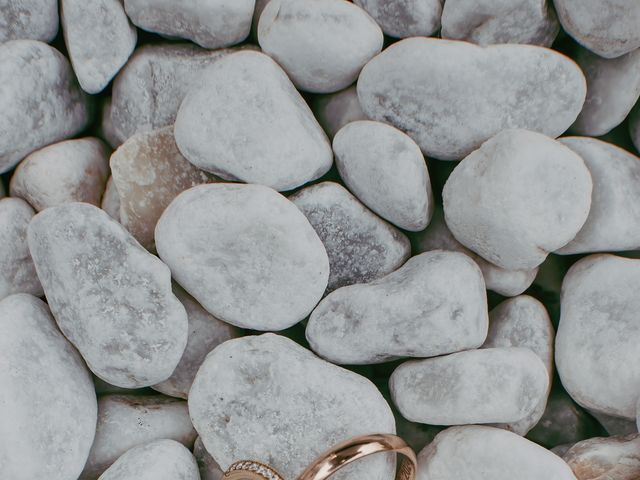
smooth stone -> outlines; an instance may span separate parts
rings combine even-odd
[[[619,57],[640,47],[640,4],[635,0],[554,0],[555,9],[563,28],[570,35],[578,42],[601,57],[610,58]]]
[[[60,13],[65,42],[72,65],[81,87],[88,93],[95,94],[101,92],[127,61],[135,48],[137,40],[137,30],[131,24],[124,10],[122,0],[61,0]]]
[[[540,358],[528,348],[488,348],[460,352],[440,357],[405,362],[394,371],[389,380],[390,388],[394,403],[403,416],[411,421],[435,425],[460,425],[474,423],[512,423],[523,419],[533,412],[543,397],[546,397],[549,380],[547,370]]]
[[[640,158],[614,145],[597,139],[585,137],[565,137],[559,140],[580,156],[589,170],[593,181],[592,203],[586,223],[573,240],[555,253],[564,254],[572,254],[603,251],[620,251],[640,249],[640,212],[635,207],[635,203],[640,201],[640,187],[636,179],[640,179]]]
[[[212,49],[231,46],[240,43],[249,35],[256,0],[235,0],[231,2],[223,0],[190,0],[179,2],[175,2],[171,0],[124,0],[124,7],[128,16],[135,25],[145,30],[167,36],[188,39],[205,48]]]
[[[612,436],[626,435],[634,433],[638,433],[636,422],[636,419],[629,419],[612,416],[592,411],[591,414],[600,424],[609,435]]]
[[[84,202],[99,206],[103,195],[109,173],[108,150],[102,141],[94,137],[84,138],[64,141],[45,147],[30,154],[18,165],[11,179],[10,188],[10,196],[23,198],[38,212],[50,207],[72,202]]]
[[[640,393],[640,369],[637,361],[637,346],[640,341],[639,319],[635,313],[640,306],[640,295],[637,287],[640,281],[640,260],[629,259],[606,254],[588,256],[575,263],[565,276],[562,287],[561,314],[556,340],[556,366],[564,387],[576,402],[591,411],[636,420],[636,403]]]
[[[83,203],[71,203],[46,209],[34,217],[29,226],[28,237],[29,247],[50,307],[62,332],[78,349],[93,372],[105,381],[120,387],[135,388],[153,385],[168,378],[180,360],[187,342],[187,316],[184,308],[171,291],[170,270],[160,260],[143,249],[125,229],[99,208]]]
[[[418,232],[412,236],[413,246],[416,253],[422,253],[435,250],[455,251],[463,253],[473,259],[478,265],[482,272],[487,289],[507,297],[513,297],[521,294],[530,287],[537,275],[538,268],[523,270],[507,270],[492,264],[468,249],[457,241],[446,225],[442,208],[434,208],[434,213],[428,226],[425,230]]]
[[[332,152],[328,139],[304,100],[275,61],[261,53],[248,51],[233,54],[220,60],[203,74],[199,86],[189,92],[180,106],[175,123],[175,140],[182,154],[194,165],[223,179],[262,184],[279,191],[290,190],[320,177],[328,171],[332,163]]]
[[[324,298],[312,313],[306,328],[306,337],[313,351],[334,364],[373,364],[404,357],[431,357],[480,347],[486,339],[488,323],[486,292],[481,272],[475,263],[469,257],[456,252],[434,251],[412,257],[399,269],[371,283],[347,286],[334,291]]]
[[[2,459],[0,463],[0,477],[9,480],[30,480],[34,479],[65,480],[77,478],[85,463],[95,434],[97,410],[96,396],[89,373],[81,357],[59,331],[45,303],[31,295],[19,294],[7,297],[0,302],[0,380],[2,387],[0,394],[0,449]]]
[[[333,138],[333,147],[337,169],[346,186],[361,201],[374,212],[400,228],[411,231],[420,231],[427,227],[433,213],[434,203],[430,180],[425,160],[417,144],[409,137],[399,130],[384,123],[369,121],[357,121],[344,126]]]
[[[170,396],[187,399],[189,390],[198,370],[208,353],[212,351],[215,347],[224,342],[242,335],[242,331],[236,327],[223,322],[209,313],[187,293],[183,289],[176,285],[173,292],[183,305],[187,313],[189,326],[188,342],[183,355],[172,375],[165,381],[153,386],[153,389]]]
[[[629,127],[629,131],[633,144],[638,152],[640,152],[640,101],[634,108],[631,112],[628,118]]]
[[[395,433],[395,421],[390,408],[377,388],[364,377],[326,362],[287,338],[272,334],[230,340],[219,346],[210,353],[199,370],[189,396],[189,410],[193,423],[207,450],[224,470],[239,459],[247,458],[269,464],[286,478],[296,478],[310,462],[327,449],[348,438],[373,432]],[[376,455],[354,463],[332,477],[341,480],[369,479],[374,480],[390,480],[396,470],[393,456]]]
[[[101,204],[101,208],[111,217],[118,222],[120,222],[120,197],[112,177],[109,177],[105,189],[102,199]]]
[[[332,139],[339,130],[349,123],[359,120],[365,120],[366,118],[360,106],[355,85],[334,93],[322,95],[316,95],[312,101],[312,109],[315,116],[329,138]]]
[[[480,45],[501,44],[529,44],[550,47],[561,29],[558,20],[550,0],[446,0],[442,14],[442,38],[469,41]]]
[[[12,294],[25,293],[37,296],[42,296],[43,290],[34,265],[27,243],[27,229],[35,213],[33,209],[23,200],[18,198],[2,198],[0,202],[0,254],[0,300]]]
[[[0,94],[0,111],[4,112],[0,118],[0,173],[7,172],[32,151],[74,135],[85,127],[89,119],[87,99],[80,89],[67,59],[59,52],[45,43],[29,40],[17,40],[0,44],[0,83],[3,87]]]
[[[636,434],[605,438],[593,438],[577,443],[564,454],[563,458],[574,472],[578,480],[637,480],[640,476],[640,435]]]
[[[197,435],[191,423],[188,410],[187,402],[159,395],[107,395],[100,398],[98,404],[98,418],[96,436],[87,463],[79,480],[95,480],[123,454],[132,448],[161,439],[171,439],[179,442],[191,449]]]
[[[204,446],[200,437],[198,437],[194,443],[193,454],[196,459],[198,466],[201,480],[222,480],[224,473],[216,462],[207,451]]]
[[[270,188],[263,186],[219,183],[194,187],[176,197],[162,215],[157,225],[155,235],[157,252],[171,269],[173,278],[210,313],[221,320],[236,326],[258,330],[281,330],[291,327],[306,317],[322,297],[329,275],[329,262],[324,246],[307,220],[294,204]]]
[[[530,45],[497,45],[482,47],[464,42],[425,38],[411,38],[395,43],[373,59],[364,67],[359,78],[357,88],[361,106],[368,118],[391,124],[411,136],[421,148],[424,154],[442,160],[459,160],[469,154],[487,140],[503,130],[511,128],[524,128],[555,137],[561,134],[574,122],[582,107],[586,93],[586,82],[580,69],[573,61],[552,50]]]
[[[327,290],[332,291],[341,287],[358,283],[366,283],[385,276],[400,267],[410,257],[410,245],[406,236],[400,231],[372,213],[342,186],[333,182],[324,182],[304,188],[289,198],[305,215],[323,242],[329,258],[330,270]]]
[[[0,0],[0,44],[12,40],[28,39],[48,42],[54,39],[58,31],[59,18],[58,13],[58,2],[54,0]]]
[[[538,480],[542,479],[565,480],[576,480],[570,468],[561,458],[542,447],[515,434],[501,429],[483,426],[468,425],[450,428],[440,433],[431,444],[421,451],[418,457],[418,473],[417,480],[514,480]]]
[[[443,9],[443,0],[354,0],[354,3],[364,9],[380,26],[386,35],[397,38],[404,38],[416,36],[432,36],[440,27],[440,20]]]
[[[489,324],[488,335],[482,348],[509,347],[520,347],[527,348],[534,352],[543,362],[547,371],[549,381],[546,393],[540,400],[535,409],[526,417],[514,423],[496,425],[524,436],[537,424],[544,414],[553,379],[554,365],[553,361],[554,355],[553,349],[555,332],[547,311],[541,302],[528,295],[521,295],[502,302],[489,313]]]
[[[602,58],[586,49],[580,48],[575,59],[584,72],[587,82],[587,94],[584,107],[571,128],[572,132],[595,137],[605,135],[624,121],[640,97],[640,48],[622,56],[612,59]]]
[[[263,51],[279,63],[298,89],[314,93],[329,93],[341,90],[355,82],[363,66],[383,49],[383,32],[373,19],[363,10],[350,2],[343,0],[271,0],[262,11],[257,31],[259,44]]]
[[[111,156],[110,163],[113,180],[120,199],[120,222],[146,249],[154,249],[154,231],[158,220],[165,209],[178,194],[194,186],[210,182],[210,176],[194,166],[184,158],[176,146],[172,126],[168,126],[154,131],[137,133],[124,142]]]
[[[524,130],[505,130],[492,138],[458,164],[448,179],[443,190],[444,213],[447,225],[458,241],[495,265],[509,270],[532,269],[543,263],[549,253],[557,250],[571,241],[585,224],[591,207],[592,178],[581,157],[561,143],[541,134]]]

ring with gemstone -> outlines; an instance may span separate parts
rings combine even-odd
[[[223,477],[223,480],[285,480],[276,470],[269,466],[260,462],[254,461],[239,461],[234,463],[228,468]]]

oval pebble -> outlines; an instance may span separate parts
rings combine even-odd
[[[366,206],[386,220],[403,229],[411,231],[420,231],[427,227],[433,213],[433,195],[428,170],[419,147],[411,138],[393,127],[382,123],[369,121],[357,121],[344,126],[336,135],[333,141],[333,148],[338,171],[345,184]]]
[[[271,465],[286,478],[296,478],[312,460],[327,449],[348,438],[373,432],[395,433],[395,422],[390,408],[376,387],[367,379],[317,358],[310,352],[287,338],[272,334],[258,335],[225,342],[210,353],[198,372],[189,396],[189,410],[194,424],[207,450],[224,470],[239,459],[247,458]],[[337,473],[334,478],[341,480],[369,479],[374,480],[389,480],[395,471],[393,456],[375,455],[370,458],[356,462]]]
[[[116,221],[120,222],[120,197],[112,177],[109,177],[109,180],[107,182],[104,194],[102,198],[101,207],[108,214]]]
[[[259,43],[262,50],[280,64],[296,87],[302,90],[315,93],[329,93],[338,91],[351,85],[357,78],[363,66],[373,57],[381,51],[383,44],[383,32],[371,17],[363,10],[350,2],[343,0],[271,0],[262,11],[257,31]]]
[[[199,436],[194,443],[193,454],[197,461],[201,480],[222,480],[224,473],[216,462],[206,450]]]
[[[440,27],[440,19],[443,9],[443,0],[354,0],[354,3],[368,12],[380,26],[386,35],[397,38],[404,38],[416,36],[432,36]]]
[[[370,61],[362,70],[357,87],[362,108],[368,118],[391,124],[411,136],[421,148],[424,154],[442,160],[460,160],[500,131],[510,128],[524,128],[555,137],[564,132],[574,121],[580,112],[586,96],[586,83],[580,68],[568,58],[548,49],[527,45],[497,45],[482,47],[464,42],[425,38],[411,38],[395,43]]]
[[[0,0],[0,44],[12,40],[28,39],[48,42],[54,39],[58,31],[58,25],[59,21],[57,0]],[[24,12],[29,12],[25,16]]]
[[[635,313],[640,306],[640,295],[638,289],[640,278],[640,260],[629,259],[610,255],[593,255],[584,258],[574,264],[565,277],[562,286],[561,315],[556,340],[556,364],[563,386],[577,403],[592,411],[629,419],[636,419],[636,402],[640,394],[640,369],[637,361],[637,346],[640,341],[639,319]]]
[[[77,478],[85,463],[95,434],[97,410],[96,397],[91,377],[81,357],[59,331],[45,303],[35,297],[25,294],[8,296],[0,302],[0,380],[3,386],[0,393],[0,450],[2,459],[0,463],[0,478],[15,480],[30,480],[34,479],[65,480]]]
[[[360,106],[355,85],[352,86],[335,93],[315,96],[312,103],[313,113],[329,138],[332,139],[339,130],[348,123],[359,120],[365,120],[366,118]]]
[[[561,248],[573,239],[587,220],[591,204],[592,180],[584,161],[574,152],[559,142],[541,134],[524,130],[506,130],[492,138],[458,164],[448,179],[443,190],[444,213],[447,225],[458,241],[487,260],[503,268],[513,270],[535,268],[543,262],[549,253]]]
[[[249,35],[255,3],[255,0],[234,0],[230,2],[225,0],[191,0],[180,2],[175,2],[171,0],[124,0],[124,6],[127,14],[135,25],[145,30],[166,36],[188,39],[205,48],[212,49],[230,46],[241,42]]]
[[[159,255],[170,267],[175,280],[209,312],[221,320],[236,326],[258,330],[282,330],[297,323],[307,316],[319,301],[326,287],[329,274],[329,259],[320,239],[302,213],[287,199],[270,188],[262,186],[219,183],[195,187],[177,196],[162,215],[156,227],[155,240]]]
[[[379,278],[399,268],[410,256],[410,245],[407,236],[372,213],[342,186],[333,182],[323,182],[303,189],[290,197],[291,201],[303,212],[323,242],[329,258],[330,270],[327,291],[356,283],[365,283]]]
[[[124,228],[99,208],[83,203],[70,203],[47,209],[35,216],[29,226],[28,237],[29,247],[49,304],[59,327],[80,352],[93,372],[102,379],[116,386],[131,388],[153,385],[168,378],[178,363],[187,343],[187,318],[184,308],[171,292],[170,271],[160,260],[143,249]]]
[[[33,151],[52,143],[73,136],[85,127],[89,119],[87,100],[78,85],[70,65],[66,58],[54,48],[42,42],[29,40],[16,40],[0,44],[0,85],[4,85],[0,93],[0,110],[3,114],[0,118],[0,174],[8,171],[27,155]]]
[[[11,196],[23,198],[38,212],[46,208],[72,202],[84,202],[99,206],[106,184],[109,172],[108,150],[102,141],[93,136],[79,139],[69,140],[53,144],[31,153],[19,164],[11,179],[10,188]]]
[[[258,52],[240,52],[221,59],[201,77],[199,85],[188,93],[180,107],[175,124],[175,140],[182,154],[194,165],[227,180],[238,180],[249,183],[259,183],[280,191],[292,189],[320,177],[328,171],[332,163],[332,151],[326,135],[315,119],[310,109],[279,66],[268,56]]]
[[[397,270],[374,282],[343,287],[330,293],[311,314],[306,330],[306,337],[315,353],[334,363],[345,364],[373,364],[403,357],[430,357],[480,347],[486,338],[488,322],[486,294],[481,272],[471,258],[456,252],[433,251],[413,257]]]
[[[402,415],[410,421],[435,425],[460,425],[474,423],[510,423],[519,421],[531,414],[548,391],[549,377],[545,366],[538,356],[528,348],[488,348],[479,350],[470,350],[430,359],[408,361],[397,368],[390,377],[389,384],[394,403]]]
[[[637,480],[640,476],[640,435],[636,433],[625,436],[618,436],[606,438],[592,438],[577,443],[564,454],[563,458],[574,472],[578,480]]]

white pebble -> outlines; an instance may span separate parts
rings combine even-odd
[[[57,0],[0,0],[0,44],[11,40],[28,39],[37,40],[48,42],[54,39],[58,31],[58,25],[59,21]]]

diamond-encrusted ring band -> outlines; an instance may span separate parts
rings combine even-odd
[[[240,461],[232,464],[226,472],[223,477],[224,480],[284,480],[282,476],[270,466],[254,461]]]

